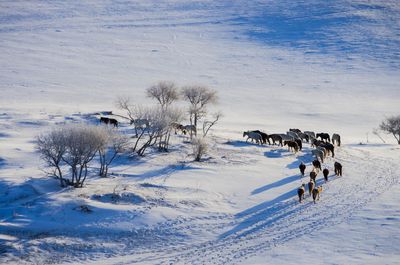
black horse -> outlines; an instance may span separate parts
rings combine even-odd
[[[270,134],[269,137],[269,139],[271,139],[273,143],[274,146],[276,141],[277,142],[279,143],[277,144],[283,146],[282,138],[283,137],[278,134]]]
[[[302,161],[301,164],[299,166],[300,171],[302,176],[304,176],[305,171],[306,167],[306,166]]]
[[[100,117],[100,123],[109,124],[109,118],[105,117]]]
[[[320,138],[323,142],[324,141],[330,142],[330,137],[328,133],[318,133],[317,135],[316,133],[316,138]]]
[[[335,156],[334,149],[335,148],[333,144],[329,143],[325,143],[320,145],[319,146],[323,147],[332,154],[332,158],[333,157]]]
[[[322,170],[320,161],[318,161],[317,159],[312,162],[312,163],[314,167],[315,168],[321,170]]]
[[[295,139],[294,141],[296,142],[299,148],[299,150],[302,150],[302,141],[299,139]]]
[[[329,181],[328,180],[329,171],[326,167],[323,171],[323,174],[325,182]]]
[[[116,119],[110,118],[109,119],[109,124],[113,125],[114,127],[118,127],[118,121]]]
[[[253,130],[255,131],[251,131],[257,133],[261,135],[263,144],[266,144],[268,142],[269,145],[270,143],[268,134],[265,133],[260,131],[261,130]]]

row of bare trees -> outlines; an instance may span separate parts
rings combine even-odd
[[[125,111],[128,118],[135,129],[135,143],[133,146],[133,151],[142,156],[145,150],[150,146],[158,145],[159,150],[168,151],[169,143],[174,126],[181,123],[185,118],[185,113],[188,114],[187,119],[194,130],[189,130],[190,139],[197,138],[205,138],[212,127],[219,121],[222,116],[220,112],[215,113],[211,115],[211,119],[207,119],[207,109],[209,105],[217,103],[217,92],[204,86],[195,85],[191,86],[186,86],[180,89],[173,82],[167,81],[162,81],[146,89],[146,96],[156,101],[158,105],[150,107],[145,107],[133,104],[129,98],[118,98],[117,105],[121,110]],[[205,139],[198,140],[191,142],[198,147],[202,142],[200,154],[204,154],[206,143]],[[190,103],[186,110],[172,105],[181,99],[185,102]],[[202,136],[197,134],[200,121],[203,121],[202,126]],[[198,156],[199,152],[195,153],[196,160],[200,160],[201,156]]]

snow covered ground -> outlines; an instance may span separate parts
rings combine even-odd
[[[397,114],[400,97],[400,5],[395,1],[235,1],[100,1],[1,1],[0,9],[0,262],[12,264],[37,263],[136,264],[292,264],[299,261],[320,264],[396,264],[400,258],[400,214],[399,210],[400,186],[399,148],[388,135],[385,145],[371,132],[385,116]],[[40,159],[34,149],[34,136],[60,122],[94,122],[94,116],[89,113],[116,109],[114,103],[117,96],[129,96],[135,103],[150,104],[143,94],[145,88],[163,79],[176,81],[180,85],[203,83],[219,92],[219,105],[214,108],[223,110],[224,119],[212,132],[211,149],[205,162],[192,162],[190,146],[182,136],[174,137],[172,151],[166,155],[153,152],[141,159],[121,158],[111,170],[112,177],[105,179],[92,175],[83,189],[60,189],[56,180],[46,178]],[[305,203],[298,204],[296,191],[301,183],[297,167],[301,160],[307,163],[309,172],[312,159],[309,144],[296,156],[284,148],[246,144],[242,137],[243,130],[254,129],[283,133],[290,128],[340,133],[344,139],[335,159],[330,158],[323,164],[331,170],[330,181],[326,184],[318,177],[324,188],[319,202],[314,205],[308,195]],[[344,177],[335,177],[332,173],[334,160],[344,164]]]

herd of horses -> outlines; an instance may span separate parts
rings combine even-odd
[[[196,127],[193,125],[184,125],[177,123],[174,122],[170,124],[170,127],[174,130],[175,134],[178,134],[178,132],[184,135],[191,134],[196,134],[197,132]],[[134,125],[136,129],[137,128],[149,128],[152,122],[148,119],[131,119],[130,121],[130,125]],[[111,125],[118,128],[119,124],[118,120],[114,119],[115,118],[104,117],[100,117],[99,121],[101,125],[102,124]]]
[[[289,151],[293,151],[295,153],[302,150],[303,146],[303,143],[310,143],[312,148],[315,148],[310,151],[315,158],[312,163],[313,167],[312,171],[309,173],[310,179],[308,183],[308,189],[310,196],[312,196],[314,203],[320,198],[320,194],[322,191],[322,185],[317,187],[316,186],[316,179],[319,172],[322,171],[325,182],[329,181],[328,180],[329,171],[326,167],[322,170],[321,163],[330,155],[333,159],[335,156],[335,146],[341,146],[341,136],[336,133],[332,134],[332,138],[328,133],[316,133],[312,131],[305,131],[303,132],[299,129],[289,129],[286,134],[268,134],[259,130],[247,131],[243,132],[243,137],[247,137],[246,142],[250,140],[258,144],[265,144],[282,146],[287,146]],[[300,204],[305,197],[306,184],[304,182],[297,190]],[[335,162],[334,167],[335,175],[342,176],[342,166],[339,162]],[[302,161],[299,167],[301,176],[305,175],[306,166]]]

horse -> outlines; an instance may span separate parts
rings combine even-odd
[[[295,141],[297,144],[299,148],[299,150],[302,150],[302,141],[299,139],[295,139]]]
[[[269,136],[269,140],[270,138],[273,142],[273,145],[275,145],[275,142],[278,142],[278,146],[279,145],[283,146],[282,140],[283,141],[282,137],[278,134],[270,134]]]
[[[335,162],[334,165],[334,167],[335,175],[340,176],[342,176],[342,166],[339,162]]]
[[[317,138],[312,138],[311,142],[311,146],[313,147],[317,147],[325,143],[325,142],[315,139]]]
[[[302,161],[301,164],[299,166],[300,171],[302,176],[304,176],[305,171],[306,167],[306,166]]]
[[[130,123],[132,125],[133,123],[135,127],[138,128],[149,127],[150,125],[150,121],[147,119],[132,119]]]
[[[247,136],[248,137],[246,141],[246,142],[250,139],[251,139],[253,143],[253,140],[255,140],[257,144],[262,144],[262,136],[258,133],[250,131],[246,131],[248,132],[243,132],[243,137]]]
[[[288,131],[286,134],[289,136],[293,137],[295,139],[301,139],[297,133],[292,131]]]
[[[322,151],[324,155],[324,160],[327,156],[327,151],[324,147],[320,146],[319,146],[315,149],[320,150]]]
[[[294,132],[298,134],[303,132],[299,129],[295,128],[291,129],[293,128],[289,129],[290,132]]]
[[[183,129],[186,133],[183,134],[189,133],[196,134],[197,134],[197,130],[195,126],[196,125],[185,125],[184,127],[183,125]]]
[[[312,163],[314,167],[315,168],[321,170],[322,170],[320,161],[318,161],[317,159],[312,162]]]
[[[109,124],[109,118],[105,117],[100,117],[100,123]]]
[[[339,147],[341,144],[341,136],[338,134],[334,133],[332,136],[332,142],[334,145],[336,142]]]
[[[321,160],[322,164],[324,161],[324,154],[321,150],[315,149],[311,151],[314,156],[318,159]]]
[[[330,137],[328,133],[318,133],[316,136],[316,138],[319,138],[323,141],[330,142]]]
[[[310,175],[310,180],[314,181],[315,184],[316,182],[317,173],[315,171],[311,171],[309,177]]]
[[[293,152],[297,153],[299,150],[299,148],[296,142],[294,141],[284,141],[284,146],[286,146],[287,144],[289,152],[291,149],[295,151]]]
[[[312,180],[311,179],[308,183],[309,196],[310,195],[311,195],[313,190],[315,186],[315,182]]]
[[[312,192],[313,200],[315,204],[317,202],[315,201],[320,199],[320,194],[322,191],[322,186],[318,186],[318,187],[313,189]]]
[[[314,138],[316,137],[315,132],[311,131],[304,131],[304,134],[308,135]]]
[[[282,138],[283,141],[294,141],[294,137],[290,136],[286,134],[279,134]]]
[[[175,134],[177,134],[177,131],[181,131],[184,134],[186,134],[186,132],[183,128],[183,125],[178,123],[173,122],[172,124],[171,122],[171,126],[174,130]]]
[[[331,152],[332,157],[336,156],[335,155],[334,150],[334,145],[330,143],[323,143],[325,144],[321,144],[320,147],[322,147],[326,149],[330,154]]]
[[[323,174],[325,182],[329,181],[328,180],[329,171],[326,167],[323,171]]]
[[[261,135],[262,139],[262,143],[265,144],[268,142],[269,145],[270,143],[268,134],[265,133],[260,131],[261,130],[255,130],[251,132],[259,133]]]
[[[299,199],[300,204],[301,203],[303,198],[304,200],[305,198],[305,184],[303,183],[298,189],[297,191]]]
[[[303,142],[304,140],[308,143],[310,139],[310,136],[304,133],[299,133],[298,135]]]
[[[113,126],[118,128],[118,121],[117,120],[113,118],[109,118],[109,124],[113,125]]]

